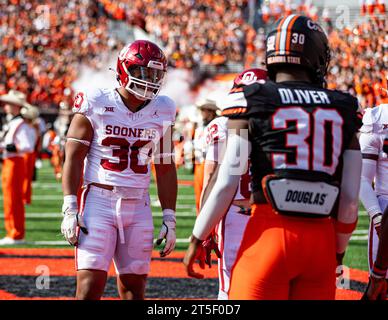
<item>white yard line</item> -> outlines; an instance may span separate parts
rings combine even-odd
[[[363,234],[365,235],[366,233],[366,236],[369,232],[370,231],[366,229],[362,229],[360,230],[356,230],[352,233],[355,234],[359,234],[359,235]]]
[[[29,241],[24,244],[33,245],[44,245],[51,246],[64,245],[68,245],[68,242],[66,241],[59,240],[57,241]],[[354,236],[350,239],[353,241],[363,241],[367,240],[367,236]],[[187,238],[178,238],[177,241],[177,243],[189,243],[189,239]]]
[[[352,236],[350,240],[353,241],[367,241],[368,239],[368,235],[363,235],[365,236]]]
[[[57,241],[28,241],[23,244],[34,245],[44,245],[51,246],[64,245],[68,245],[70,244],[66,241],[59,240]],[[176,239],[177,244],[178,243],[189,243],[189,238],[180,238]]]
[[[59,194],[60,195],[33,195],[32,200],[39,201],[52,201],[63,200],[63,195]],[[181,195],[183,196],[178,196],[178,201],[181,200],[195,200],[194,195],[193,196],[187,195]],[[151,201],[158,201],[157,198],[158,197],[151,197]],[[1,194],[0,199],[0,201],[3,200],[3,196]]]
[[[26,213],[26,218],[30,219],[49,218],[57,218],[59,219],[63,217],[59,211],[58,212],[54,212],[34,213]],[[176,215],[178,217],[191,217],[195,218],[196,217],[195,210],[194,210],[190,212],[177,212]],[[155,217],[163,217],[162,212],[154,212],[152,215]]]

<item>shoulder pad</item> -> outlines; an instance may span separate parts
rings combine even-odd
[[[253,94],[257,93],[266,82],[265,80],[261,80],[258,82],[256,82],[250,85],[244,86],[244,92],[246,97],[248,97],[252,95]]]
[[[216,142],[222,141],[226,140],[227,134],[227,124],[228,118],[226,117],[217,117],[208,124],[205,129],[205,140],[207,145],[213,144]]]
[[[388,134],[388,104],[383,104],[376,107],[366,109],[362,121],[363,125],[360,131],[363,132],[383,133]]]
[[[90,115],[94,112],[98,112],[99,107],[103,106],[107,101],[107,95],[110,91],[107,89],[103,89],[96,88],[92,89],[78,92],[74,99],[73,107],[72,109],[73,113],[80,113],[86,115]]]
[[[175,122],[176,112],[176,105],[174,101],[170,98],[168,96],[160,95],[157,99],[157,109],[165,116],[167,120],[172,122],[173,123]]]
[[[244,87],[241,87],[237,88],[233,88],[229,93],[224,99],[224,100],[220,102],[219,106],[222,112],[222,116],[230,117],[235,116],[242,115],[247,112],[248,104],[244,92]]]

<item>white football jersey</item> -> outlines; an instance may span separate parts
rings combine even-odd
[[[197,164],[202,164],[204,161],[204,137],[205,127],[201,126],[195,129],[193,141],[193,145],[195,162]]]
[[[360,138],[360,146],[364,161],[367,160],[377,161],[375,177],[375,191],[377,195],[388,195],[388,154],[384,150],[384,141],[387,139],[386,143],[388,143],[388,103],[371,109],[367,109],[363,117],[363,125],[360,130],[361,133]]]
[[[204,147],[206,156],[205,159],[211,161],[217,162],[221,162],[224,155],[228,133],[228,125],[227,127],[228,117],[217,117],[208,124],[205,129],[204,140]],[[248,169],[246,173],[242,175],[238,189],[235,196],[234,200],[240,200],[249,199],[250,195],[250,179]]]
[[[94,130],[94,135],[89,151],[85,160],[84,173],[84,179],[86,183],[94,182],[108,185],[137,188],[148,188],[150,181],[150,158],[155,150],[155,146],[159,141],[165,132],[175,121],[176,108],[174,102],[166,96],[159,96],[155,99],[150,101],[145,107],[134,113],[126,107],[116,89],[110,88],[97,88],[89,91],[77,93],[72,112],[84,114],[89,120]]]

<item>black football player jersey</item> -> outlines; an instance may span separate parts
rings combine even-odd
[[[252,144],[251,161],[252,190],[255,195],[255,203],[258,199],[264,198],[262,194],[262,178],[266,176],[280,171],[298,175],[310,180],[314,178],[339,182],[341,177],[343,152],[348,147],[353,136],[358,130],[361,125],[360,119],[357,115],[358,105],[357,99],[350,95],[342,92],[320,88],[306,82],[285,82],[277,83],[269,81],[232,89],[223,106],[223,115],[232,119],[247,119],[249,123],[249,138]]]

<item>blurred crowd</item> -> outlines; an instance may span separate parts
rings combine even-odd
[[[79,76],[79,66],[84,64],[97,68],[101,67],[101,54],[110,52],[116,42],[108,37],[106,17],[98,14],[98,9],[94,2],[85,0],[62,0],[50,1],[28,0],[6,0],[0,2],[0,95],[11,89],[19,90],[27,94],[29,102],[38,105],[42,108],[54,105],[58,106],[61,101],[70,102],[73,96],[71,84]]]
[[[263,22],[267,24],[273,22],[277,20],[282,16],[291,14],[297,12],[306,15],[310,17],[314,20],[318,20],[318,8],[314,5],[312,0],[267,0],[262,2],[261,6],[262,18]]]
[[[359,96],[363,106],[372,106],[387,99],[387,95],[380,87],[387,88],[386,71],[388,62],[387,53],[388,39],[386,18],[373,18],[351,29],[344,28],[337,30],[332,26],[329,14],[325,11],[320,13],[310,0],[275,0],[271,1],[243,0],[110,0],[68,0],[48,1],[30,0],[2,0],[0,6],[0,95],[13,88],[25,93],[29,102],[43,108],[53,106],[58,107],[61,102],[71,103],[73,95],[71,85],[79,75],[81,64],[97,69],[103,67],[104,59],[123,44],[109,35],[108,19],[120,20],[140,27],[163,46],[169,58],[170,66],[177,68],[199,69],[203,66],[218,66],[224,72],[239,72],[243,69],[262,65],[264,56],[265,27],[284,14],[300,12],[326,21],[330,31],[330,40],[333,51],[333,58],[328,82],[330,87],[349,91]],[[256,15],[252,21],[252,7],[254,12],[261,12],[259,19],[264,27],[258,27]]]
[[[328,84],[329,88],[334,88],[350,92],[358,97],[361,105],[365,107],[371,107],[383,103],[388,103],[387,85],[388,69],[388,20],[384,17],[382,18],[372,18],[367,21],[352,28],[346,28],[342,30],[333,29],[330,35],[330,42],[333,54],[330,72],[328,78]]]
[[[199,64],[210,65],[221,65],[239,63],[244,60],[245,55],[253,51],[256,33],[252,26],[247,23],[248,0],[195,0],[171,0],[167,1],[147,0],[134,0],[120,1],[100,0],[109,14],[114,17],[139,26],[159,40],[165,49],[170,58],[170,64],[175,67],[193,68]]]

